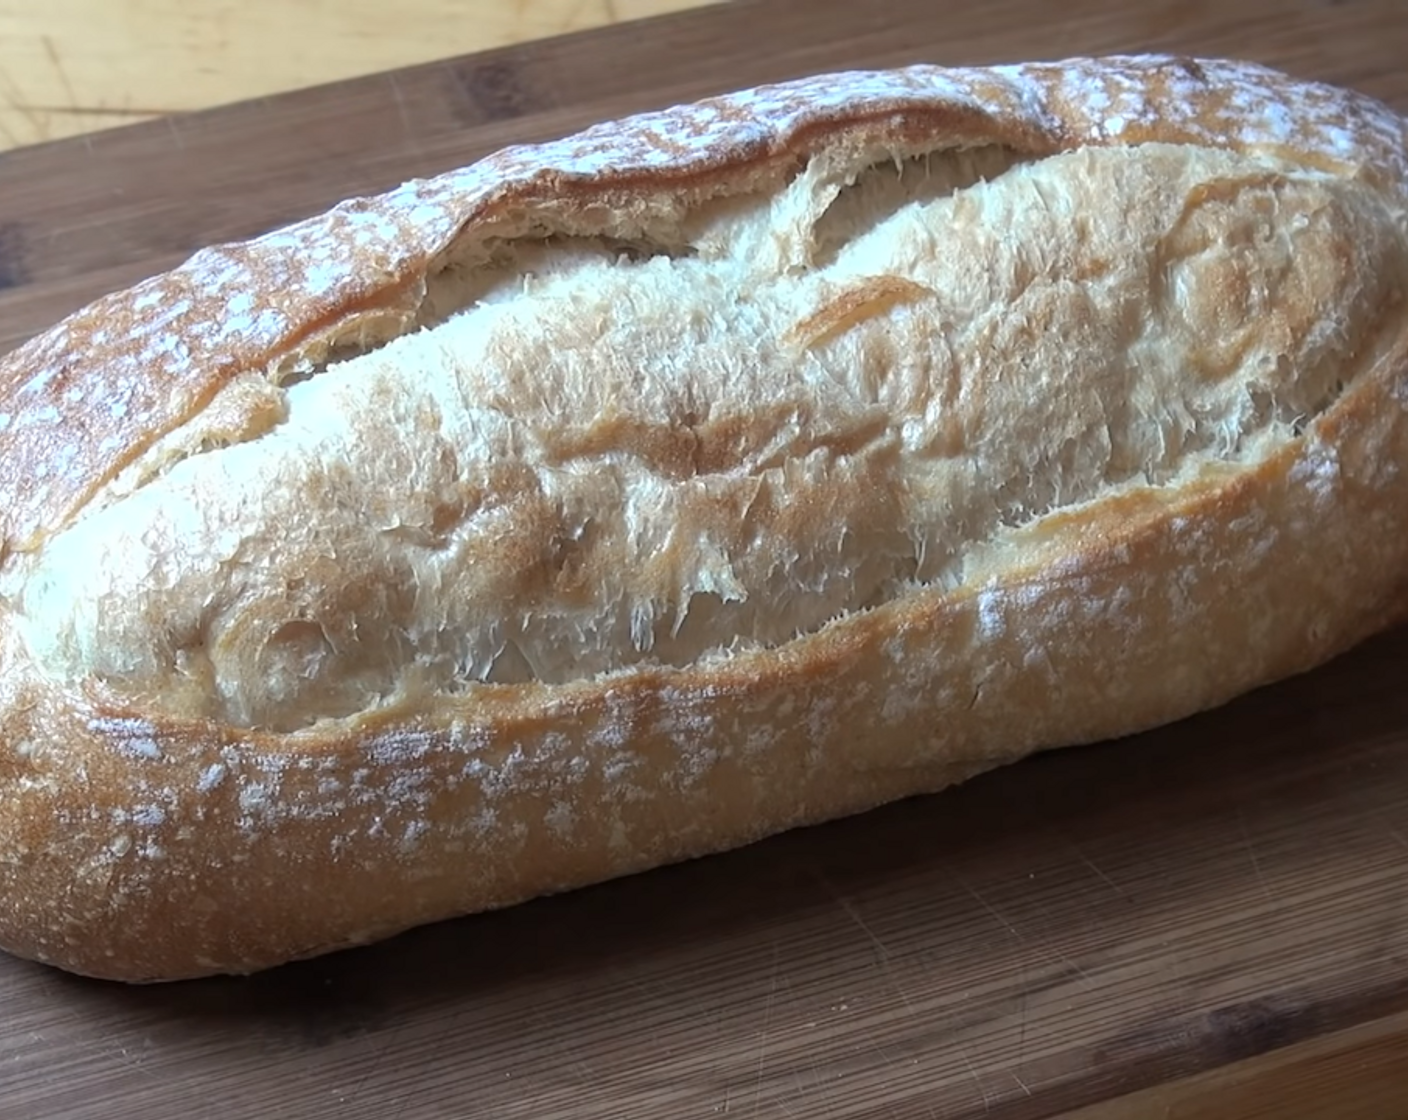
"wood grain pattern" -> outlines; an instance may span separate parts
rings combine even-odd
[[[0,1115],[30,1118],[259,1116],[358,1117],[929,1117],[1028,1120],[1089,1108],[1084,1120],[1141,1116],[1405,1116],[1408,1052],[1408,697],[1400,683],[1408,631],[1381,638],[1313,675],[1260,692],[1216,712],[1136,739],[1037,758],[951,791],[730,854],[495,914],[424,929],[379,946],[249,978],[134,990],[87,982],[0,959]],[[170,264],[208,240],[247,236],[337,200],[461,162],[507,142],[549,137],[605,116],[830,67],[995,60],[1148,47],[1245,56],[1367,90],[1408,111],[1407,33],[1400,0],[1198,2],[1071,0],[1060,24],[1044,23],[1041,0],[880,0],[775,0],[699,9],[649,25],[542,42],[0,156],[0,348],[11,345],[85,299]]]
[[[1260,1056],[1167,1085],[1162,1085],[1066,1115],[1065,1120],[1220,1120],[1278,1120],[1287,1116],[1308,1120],[1401,1120],[1408,1112],[1408,1014],[1399,1014],[1273,1051]]]
[[[187,0],[47,0],[42,4],[0,4],[0,149],[78,135],[167,114],[190,111],[433,60],[678,11],[720,0],[425,0],[400,0],[393,4],[368,0],[251,0],[192,3]]]

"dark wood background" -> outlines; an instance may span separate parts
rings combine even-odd
[[[1408,632],[1377,640],[1323,670],[1152,735],[1035,759],[952,791],[718,857],[489,915],[431,927],[374,947],[247,978],[138,989],[89,982],[0,958],[0,1116],[21,1118],[314,1117],[865,1117],[1408,1116],[1408,689]],[[247,237],[361,193],[460,164],[504,144],[547,138],[606,117],[808,72],[924,61],[967,63],[1154,49],[1251,58],[1364,90],[1408,112],[1408,7],[1400,0],[1072,0],[1059,7],[1036,0],[778,0],[732,4],[0,154],[0,351],[93,297],[168,266],[210,241]]]

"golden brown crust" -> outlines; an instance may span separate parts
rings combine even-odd
[[[7,473],[0,481],[0,555],[30,547],[65,523],[93,490],[163,434],[187,420],[239,373],[285,364],[378,322],[380,335],[416,311],[426,272],[455,240],[483,239],[530,224],[585,233],[611,232],[787,172],[821,146],[908,149],[988,143],[1035,155],[1086,145],[1180,142],[1283,151],[1299,162],[1360,175],[1400,192],[1405,181],[1403,122],[1379,104],[1344,91],[1298,82],[1250,64],[1149,57],[967,70],[918,67],[896,72],[819,78],[759,89],[600,127],[555,143],[505,151],[463,170],[406,185],[384,196],[346,202],[328,213],[249,243],[207,248],[178,269],[96,302],[4,358],[0,371]]]
[[[1408,322],[1399,320],[1376,363],[1301,434],[1248,469],[1210,470],[1175,487],[1131,491],[1036,521],[976,584],[918,592],[785,644],[685,668],[647,667],[563,685],[486,686],[281,734],[155,716],[91,683],[78,693],[44,679],[0,609],[0,945],[93,976],[146,980],[255,969],[426,922],[697,855],[948,784],[1041,748],[1102,739],[1177,718],[1326,659],[1381,626],[1408,569]],[[778,182],[813,152],[851,147],[899,153],[993,143],[1036,156],[1080,146],[1168,142],[1267,151],[1390,196],[1401,215],[1408,186],[1403,121],[1367,100],[1237,64],[1168,59],[1081,61],[982,71],[916,70],[794,83],[604,127],[555,145],[507,152],[466,170],[364,201],[251,244],[206,251],[181,269],[94,304],[0,364],[0,556],[40,548],[107,481],[162,436],[192,419],[242,373],[291,366],[361,332],[384,338],[417,316],[428,270],[474,243],[535,230],[628,236],[704,199]],[[807,345],[826,339],[872,307],[915,297],[893,283],[841,295],[798,328]]]

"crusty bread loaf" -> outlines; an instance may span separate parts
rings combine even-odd
[[[1403,120],[1369,100],[1237,63],[1142,58],[827,76],[627,120],[360,201],[252,243],[205,250],[179,269],[84,309],[0,363],[0,945],[93,976],[145,981],[257,969],[440,919],[683,859],[943,786],[1037,750],[1119,735],[1181,717],[1320,662],[1397,618],[1408,557],[1408,174]]]

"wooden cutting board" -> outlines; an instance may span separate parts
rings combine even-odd
[[[494,914],[420,930],[385,944],[247,978],[128,990],[0,958],[0,1116],[8,1118],[387,1117],[881,1117],[1408,1116],[1408,689],[1408,632],[1381,638],[1320,671],[1155,734],[1034,759],[954,790],[713,858]],[[1408,17],[1401,0],[1067,1],[1058,20],[1042,0],[784,0],[737,3],[0,155],[0,350],[96,295],[173,263],[209,241],[248,236],[351,196],[462,163],[505,143],[546,138],[604,117],[817,70],[930,60],[957,64],[1141,48],[1243,56],[1365,90],[1408,112]]]

